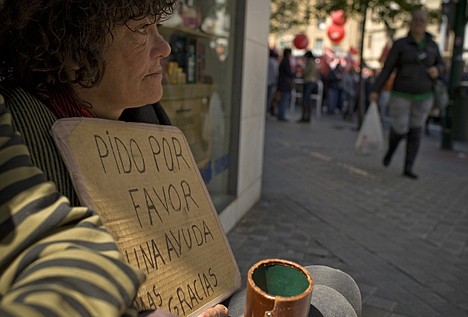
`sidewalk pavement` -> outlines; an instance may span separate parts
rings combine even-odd
[[[415,172],[421,177],[416,181],[401,176],[403,164],[405,141],[400,144],[389,167],[384,168],[381,163],[383,152],[365,156],[354,152],[354,143],[357,135],[356,124],[344,121],[341,115],[324,115],[310,123],[280,122],[271,117],[266,118],[263,188],[261,199],[251,210],[227,235],[240,269],[244,287],[248,268],[259,260],[267,258],[285,258],[305,265],[320,264],[341,269],[353,276],[361,289],[363,305],[363,317],[419,317],[442,316],[459,317],[468,315],[468,147],[466,143],[456,143],[454,152],[441,150],[438,132],[425,136],[415,166]],[[291,113],[289,119],[297,119],[298,113]],[[385,128],[385,139],[389,131]]]

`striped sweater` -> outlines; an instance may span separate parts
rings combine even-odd
[[[48,182],[40,170],[32,164],[28,150],[20,136],[12,127],[11,116],[4,106],[0,95],[0,268],[0,316],[54,317],[59,316],[136,316],[136,311],[130,307],[139,285],[143,278],[142,274],[125,263],[118,252],[111,236],[102,226],[98,216],[85,207],[71,208],[68,199],[58,193],[53,182]]]
[[[44,174],[47,180],[52,181],[57,187],[59,192],[70,200],[71,206],[80,206],[79,201],[73,187],[72,182],[65,165],[55,145],[50,133],[52,126],[57,119],[45,104],[26,91],[20,88],[7,88],[0,85],[0,95],[4,96],[5,105],[12,116],[12,122],[14,129],[18,131],[22,136],[26,145],[28,148],[33,165],[37,166]]]

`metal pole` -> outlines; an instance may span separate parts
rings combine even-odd
[[[358,117],[358,131],[360,128],[364,117],[365,109],[365,98],[366,100],[365,91],[365,82],[363,79],[362,73],[364,65],[363,53],[364,47],[364,43],[365,29],[367,14],[367,2],[361,5],[362,11],[361,31],[360,48],[360,59],[359,82],[358,109],[357,113]]]
[[[451,61],[451,67],[449,81],[448,85],[449,101],[445,114],[442,131],[442,140],[441,147],[442,149],[451,150],[453,149],[453,137],[452,128],[456,89],[459,85],[461,79],[463,68],[463,51],[465,27],[467,20],[466,12],[467,8],[467,0],[455,0],[456,5],[456,9],[454,25],[454,38],[453,51]]]

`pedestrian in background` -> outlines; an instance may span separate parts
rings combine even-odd
[[[393,87],[393,83],[395,75],[393,71],[390,76],[384,84],[380,92],[378,100],[378,107],[380,112],[382,123],[384,118],[384,117],[388,117],[388,108],[390,100],[392,87]],[[391,48],[393,44],[393,37],[394,33],[392,30],[389,35],[389,39],[386,44],[382,51],[379,61],[383,66],[387,58]],[[378,69],[378,73],[380,73],[382,69]]]
[[[388,109],[390,101],[392,86],[393,88],[393,83],[395,76],[393,72],[384,84],[380,93],[378,101],[379,110],[382,118],[388,116]]]
[[[465,62],[464,68],[462,76],[462,81],[468,81],[468,63]]]
[[[394,70],[395,75],[389,107],[391,122],[388,149],[383,159],[383,165],[387,168],[400,141],[406,136],[407,139],[403,175],[412,179],[419,178],[413,171],[413,166],[419,149],[422,136],[422,129],[433,103],[433,91],[435,81],[445,69],[437,44],[426,30],[428,15],[420,8],[411,13],[410,31],[407,36],[396,41],[392,47],[382,70],[371,89],[370,101],[378,102],[378,94]]]
[[[336,65],[334,67],[332,66],[328,75],[328,85],[327,96],[328,114],[334,114],[336,109],[341,110],[342,107],[341,102],[342,85],[343,69],[339,62],[340,61],[336,61]]]
[[[281,61],[279,65],[278,82],[278,90],[281,94],[279,105],[278,113],[277,115],[278,121],[287,121],[285,115],[286,110],[291,101],[291,91],[294,87],[294,79],[295,75],[292,70],[290,58],[291,58],[292,52],[291,48],[285,48],[283,51],[283,56]]]
[[[356,72],[352,66],[345,68],[342,80],[343,98],[343,106],[342,110],[343,118],[347,120],[352,120],[352,116],[353,116],[357,98],[358,94],[359,75]]]
[[[278,54],[275,50],[271,49],[269,50],[268,69],[268,76],[266,105],[266,111],[271,113],[271,109],[272,105],[273,97],[275,93],[277,87],[278,75],[278,69],[279,65],[278,60]]]
[[[305,66],[303,73],[303,78],[304,82],[303,87],[303,99],[302,118],[297,122],[310,122],[311,110],[311,103],[312,101],[310,97],[312,93],[317,92],[317,81],[319,77],[317,66],[315,62],[315,58],[311,51],[307,51],[304,56]]]

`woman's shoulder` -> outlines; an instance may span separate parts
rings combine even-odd
[[[31,93],[22,87],[9,85],[9,84],[0,83],[0,94],[2,94],[6,100],[6,104],[7,108],[21,105],[24,107],[28,107],[32,106],[39,105],[46,107],[40,100]]]
[[[409,44],[412,40],[409,36],[407,36],[395,40],[392,45],[392,48],[400,48]]]
[[[21,129],[30,129],[39,126],[45,125],[50,126],[56,121],[55,117],[45,104],[31,93],[21,87],[4,85],[0,85],[0,94],[5,98],[5,105],[12,115],[14,124]],[[32,127],[28,126],[34,122],[34,126]]]
[[[71,200],[72,205],[78,205],[78,201],[65,166],[56,148],[50,132],[52,126],[57,119],[54,115],[44,103],[28,91],[20,87],[0,85],[0,93],[4,99],[4,104],[11,114],[13,127],[21,133],[22,137],[30,152],[33,164],[39,167],[44,173],[47,179],[53,181],[58,187],[60,192]]]
[[[432,35],[433,34],[427,33],[426,35],[426,39],[427,43],[433,47],[437,48],[438,50],[439,46],[438,43],[437,43]]]

